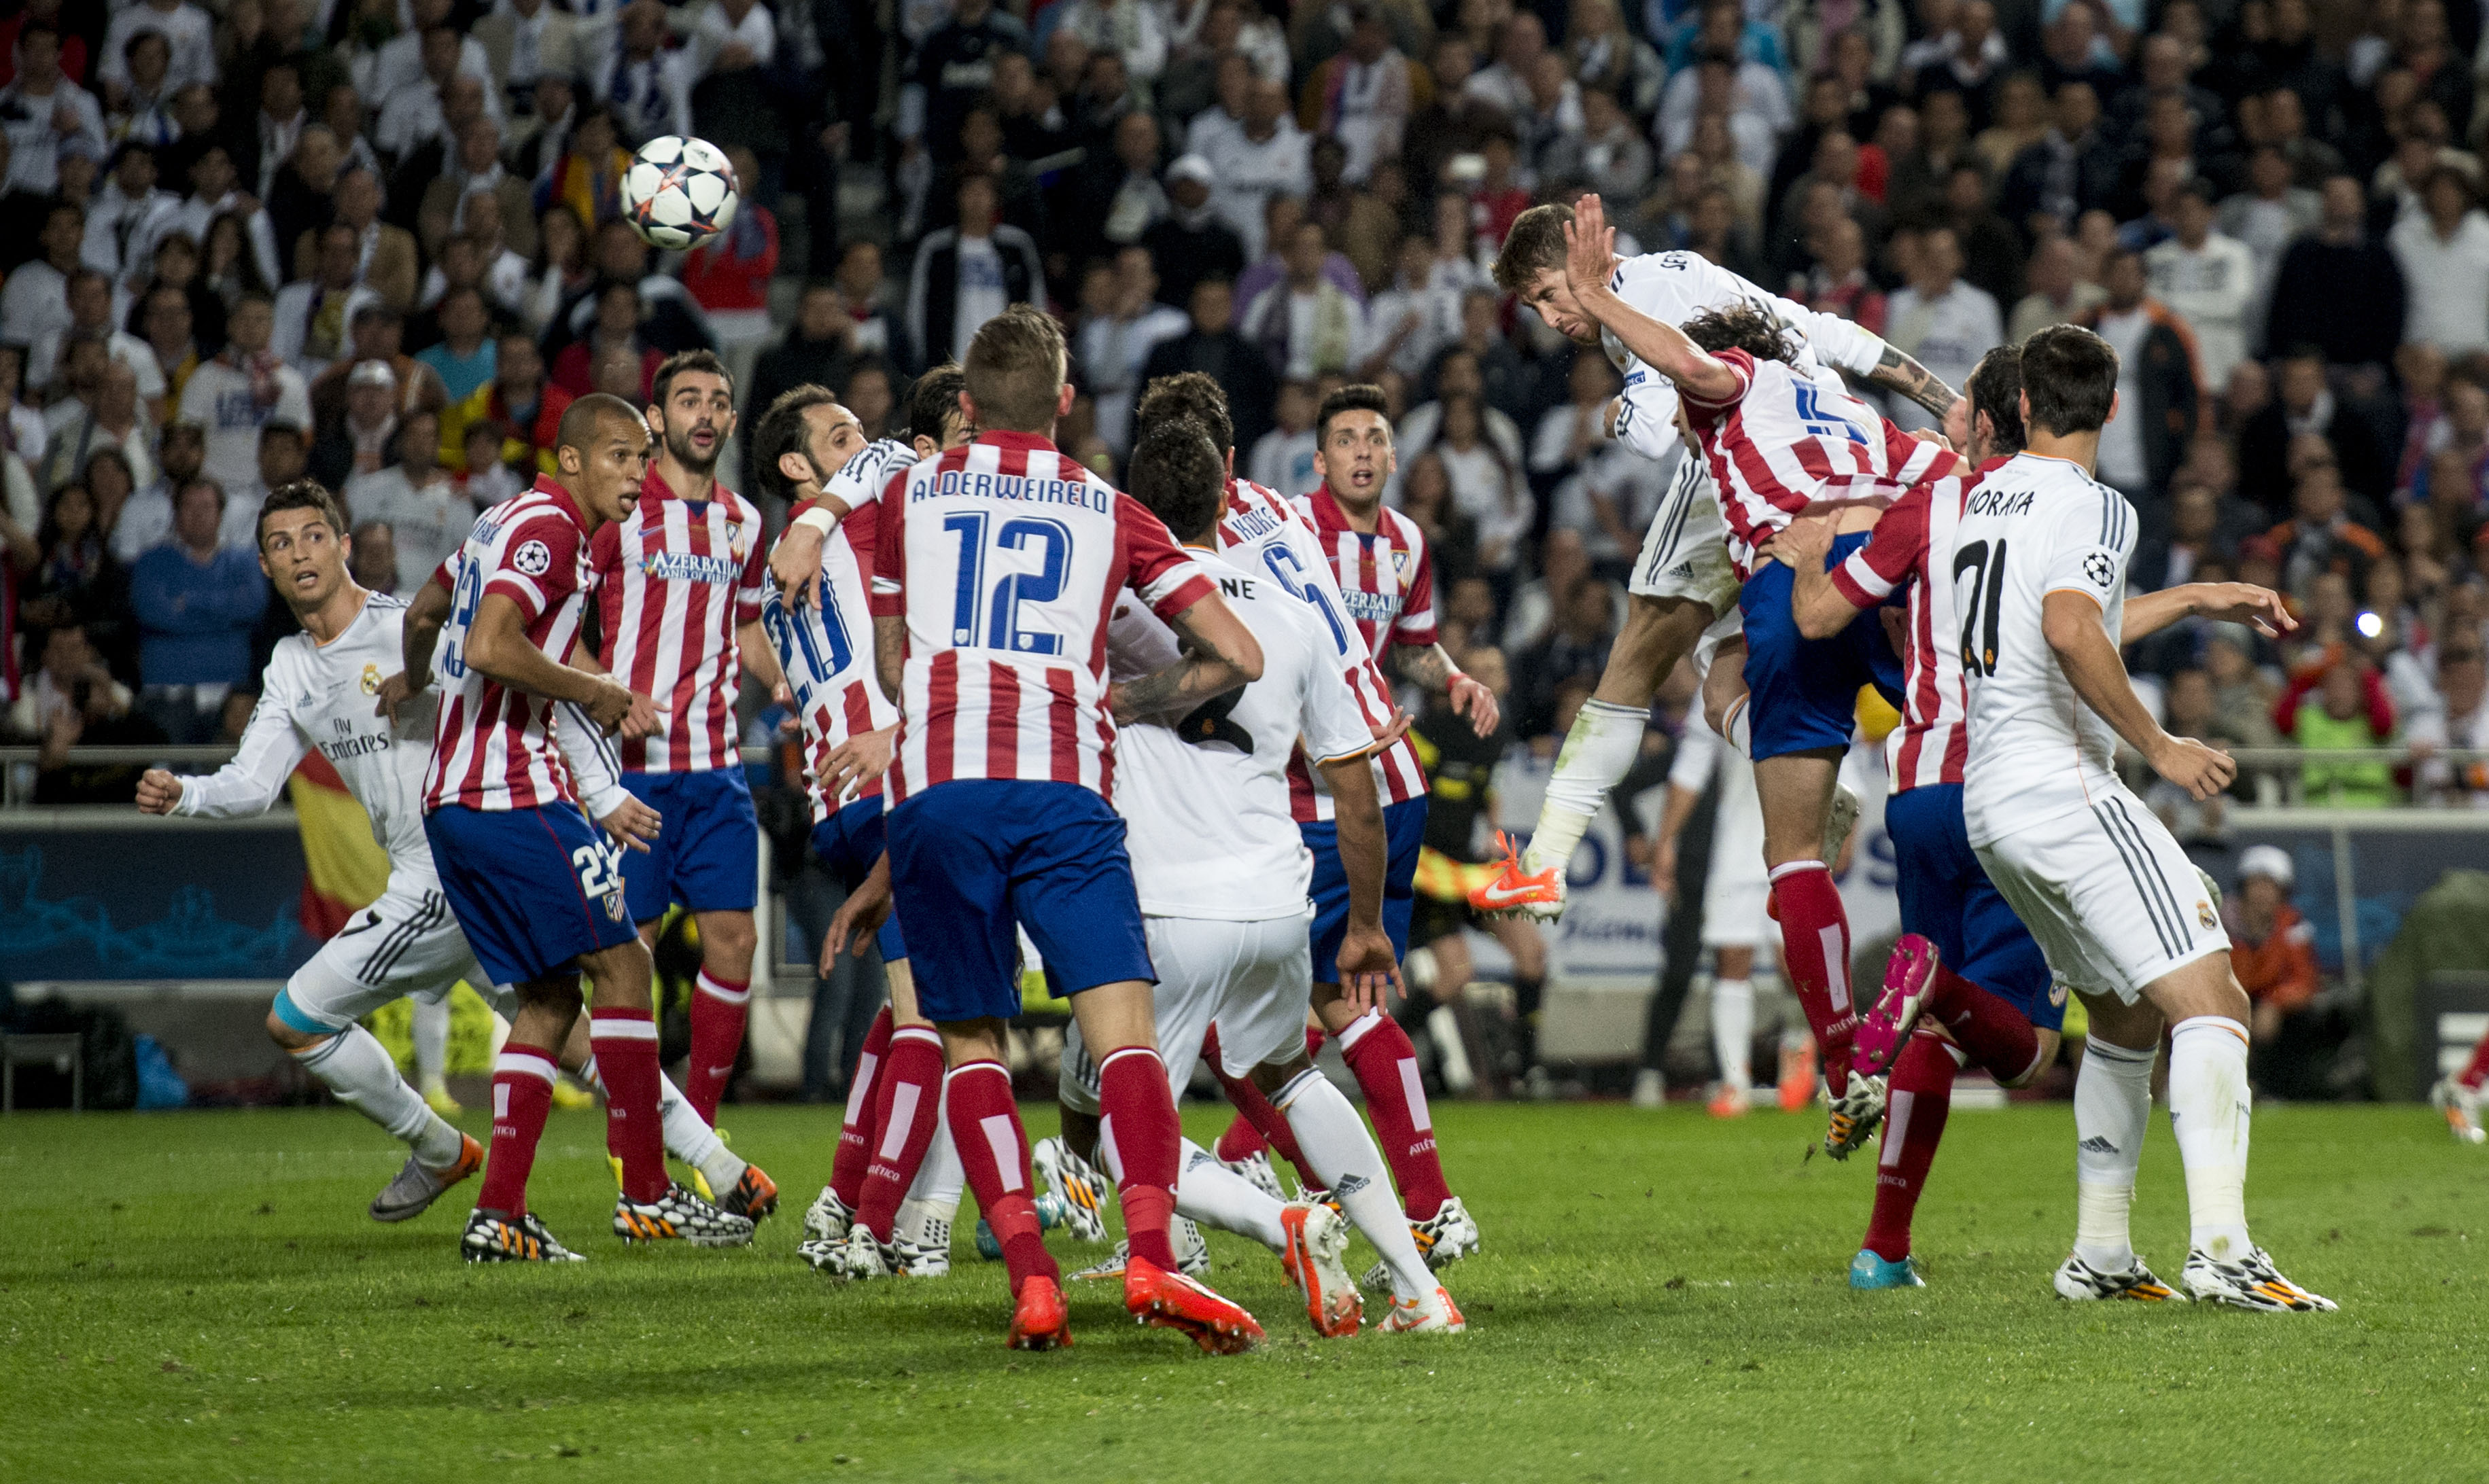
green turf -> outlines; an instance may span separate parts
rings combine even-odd
[[[2255,1122],[2254,1229],[2293,1276],[2344,1304],[2330,1318],[2060,1303],[2046,1285],[2072,1230],[2071,1115],[2063,1105],[1959,1115],[1919,1234],[1928,1290],[1854,1295],[1843,1281],[1874,1184],[1872,1165],[1799,1158],[1812,1123],[1768,1112],[1724,1127],[1689,1110],[1449,1105],[1436,1110],[1452,1178],[1483,1223],[1487,1250],[1449,1274],[1473,1327],[1462,1339],[1313,1341],[1273,1263],[1235,1238],[1214,1237],[1217,1285],[1254,1309],[1273,1338],[1261,1355],[1213,1360],[1174,1334],[1131,1327],[1113,1293],[1074,1292],[1075,1350],[1017,1358],[1003,1351],[1004,1278],[962,1242],[951,1280],[838,1288],[792,1257],[798,1212],[826,1172],[836,1110],[730,1109],[737,1145],[777,1174],[791,1201],[749,1251],[627,1250],[603,1232],[611,1188],[594,1114],[557,1114],[537,1172],[537,1209],[591,1262],[560,1269],[462,1267],[452,1255],[464,1200],[402,1227],[374,1226],[361,1208],[397,1163],[386,1141],[348,1111],[12,1118],[0,1127],[0,1479],[158,1479],[641,1478],[1533,1479],[2478,1478],[2489,1465],[2484,1411],[2484,1153],[2452,1145],[2423,1109],[2273,1107]],[[2186,1241],[2182,1184],[2164,1118],[2147,1154],[2137,1241],[2173,1278]]]

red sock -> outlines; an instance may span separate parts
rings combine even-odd
[[[1249,1079],[1227,1075],[1220,1060],[1215,1026],[1205,1040],[1203,1055],[1240,1117],[1221,1136],[1216,1150],[1220,1160],[1233,1161],[1247,1158],[1266,1148],[1277,1153],[1296,1169],[1301,1184],[1309,1188],[1318,1184],[1309,1178],[1309,1167],[1299,1149],[1287,1121]],[[1229,1153],[1231,1141],[1236,1153]]]
[[[650,1010],[591,1008],[590,1041],[607,1096],[609,1151],[623,1162],[623,1194],[636,1203],[662,1199],[672,1184],[665,1163],[661,1109],[657,1029]]]
[[[1432,1218],[1451,1194],[1444,1176],[1413,1044],[1398,1023],[1377,1012],[1370,1012],[1340,1034],[1343,1054],[1363,1092],[1378,1143],[1402,1195],[1405,1213],[1413,1221]]]
[[[493,1118],[491,1143],[476,1204],[477,1208],[514,1217],[527,1212],[526,1188],[535,1154],[551,1106],[557,1064],[552,1052],[513,1041],[505,1043],[496,1060],[493,1080]]]
[[[743,1043],[750,999],[749,980],[734,982],[718,978],[704,968],[699,973],[690,1005],[691,1045],[682,1092],[686,1099],[704,1121],[714,1125],[716,1108],[731,1076]]]
[[[1029,1276],[1059,1278],[1059,1268],[1042,1242],[1030,1171],[1030,1147],[1016,1110],[1009,1071],[1001,1063],[980,1060],[952,1069],[943,1081],[946,1111],[966,1182],[1002,1249],[1015,1297]]]
[[[1108,1055],[1100,1066],[1101,1149],[1110,1166],[1118,1168],[1118,1184],[1130,1255],[1171,1272],[1179,1270],[1168,1232],[1181,1162],[1181,1129],[1163,1064],[1155,1049],[1130,1045]]]
[[[1849,986],[1849,929],[1842,900],[1828,870],[1817,861],[1788,862],[1770,872],[1771,890],[1784,941],[1783,963],[1788,982],[1813,1032],[1831,1092],[1838,1098],[1845,1089],[1856,1012]]]
[[[831,1188],[851,1213],[859,1206],[876,1130],[873,1116],[877,1089],[875,1085],[876,1070],[885,1060],[893,1035],[893,1014],[886,1003],[873,1020],[863,1043],[845,1103],[830,1182]]]
[[[1214,1152],[1220,1160],[1228,1162],[1240,1161],[1271,1148],[1270,1144],[1251,1118],[1240,1106],[1235,1117],[1214,1145]],[[1231,1102],[1235,1099],[1231,1090]]]
[[[2466,1070],[2458,1078],[2459,1084],[2475,1091],[2481,1088],[2484,1082],[2489,1080],[2489,1035],[2485,1035],[2475,1046]]]
[[[944,1053],[937,1034],[929,1027],[915,1026],[895,1032],[880,1080],[888,1093],[877,1100],[886,1110],[868,1168],[857,1216],[880,1241],[890,1241],[895,1216],[938,1128]]]
[[[2036,1031],[2022,1013],[1999,997],[1938,963],[1929,1010],[1969,1059],[2003,1082],[2015,1082],[2031,1070],[2040,1053]]]
[[[1899,1261],[1910,1255],[1912,1217],[1948,1119],[1952,1088],[1958,1068],[1953,1052],[1931,1029],[1915,1030],[1890,1071],[1887,1110],[1877,1160],[1877,1184],[1870,1225],[1862,1246],[1889,1261]]]
[[[1327,1039],[1326,1033],[1322,1029],[1309,1025],[1304,1034],[1304,1042],[1305,1055],[1310,1059],[1318,1058],[1321,1049]]]

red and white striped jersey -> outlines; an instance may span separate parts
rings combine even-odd
[[[1357,530],[1327,486],[1292,500],[1297,510],[1314,531],[1320,551],[1330,562],[1348,613],[1377,661],[1389,645],[1426,647],[1438,642],[1431,559],[1421,529],[1403,514],[1387,506],[1379,508],[1377,530],[1370,535]]]
[[[1908,583],[1903,724],[1889,734],[1886,744],[1892,792],[1963,781],[1967,753],[1967,682],[1962,666],[1960,599],[1953,576],[1931,574],[1930,552],[1950,552],[1965,499],[1982,475],[2007,462],[2000,458],[1982,465],[1974,477],[1956,474],[1920,481],[1884,512],[1866,543],[1831,571],[1832,583],[1845,598],[1863,610],[1878,605],[1903,583]]]
[[[1335,660],[1369,727],[1388,727],[1395,710],[1392,691],[1365,642],[1363,626],[1354,622],[1321,537],[1290,501],[1266,487],[1240,478],[1231,482],[1228,509],[1218,528],[1218,545],[1232,562],[1250,571],[1268,571],[1287,591],[1315,610],[1332,642]],[[1374,759],[1378,793],[1385,806],[1425,796],[1429,785],[1413,744],[1405,735]],[[1331,819],[1336,809],[1329,792],[1317,788],[1312,770],[1301,751],[1291,758],[1288,771],[1293,817],[1300,823]]]
[[[570,494],[549,476],[539,476],[532,490],[484,511],[444,572],[453,567],[451,610],[438,641],[435,665],[442,690],[422,801],[426,813],[450,804],[486,812],[524,809],[578,800],[569,771],[558,757],[553,699],[505,687],[464,663],[467,636],[484,596],[502,593],[517,605],[528,640],[556,662],[566,660],[578,637],[584,599],[594,584],[584,519]]]
[[[1961,460],[1937,444],[1909,437],[1852,394],[1808,379],[1782,361],[1757,361],[1745,352],[1732,348],[1716,354],[1738,376],[1737,391],[1717,405],[1680,391],[1687,415],[1711,469],[1729,532],[1729,553],[1741,578],[1751,575],[1757,550],[1795,516],[1853,505],[1883,507],[1923,479],[1953,473]]]
[[[1171,619],[1216,590],[1156,516],[1036,435],[994,429],[895,476],[883,492],[874,560],[873,613],[906,619],[900,743],[887,781],[891,805],[954,779],[1075,782],[1111,800],[1115,728],[1106,705],[1107,629],[1114,599],[1128,586],[1162,618]]]
[[[821,553],[820,607],[801,599],[788,603],[773,583],[766,584],[760,617],[781,664],[804,728],[807,788],[815,824],[856,798],[877,795],[883,786],[876,776],[852,788],[844,798],[829,800],[815,780],[828,755],[854,735],[889,728],[898,720],[898,708],[882,694],[874,668],[874,643],[871,618],[871,579],[879,512],[867,508],[878,495],[877,487],[865,487],[860,501],[827,536]],[[801,517],[814,503],[806,500],[789,514]]]
[[[590,545],[597,580],[603,663],[619,681],[661,703],[660,730],[647,738],[621,742],[623,767],[631,771],[695,771],[741,766],[733,710],[742,676],[737,629],[758,618],[765,577],[762,519],[753,503],[720,484],[708,500],[692,501],[673,495],[652,461],[644,477],[641,499],[625,520],[599,528]]]

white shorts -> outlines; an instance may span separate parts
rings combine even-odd
[[[1708,605],[1716,617],[1735,614],[1741,587],[1726,547],[1727,529],[1705,461],[1691,450],[1681,459],[1649,527],[1627,586],[1630,594],[1646,597],[1690,599]]]
[[[2087,810],[2067,813],[1976,847],[1986,872],[2042,948],[2054,975],[2079,992],[2115,994],[2125,1004],[2137,1002],[2146,986],[2189,962],[2230,949],[2230,942],[2196,868],[2156,815],[2122,785],[2094,802]]]
[[[1770,883],[1763,856],[1763,825],[1750,762],[1731,752],[1721,759],[1721,787],[1702,901],[1702,943],[1706,947],[1753,947],[1778,935],[1766,913]]]
[[[1306,915],[1248,922],[1161,917],[1145,918],[1146,938],[1159,982],[1153,991],[1158,1042],[1173,1091],[1180,1099],[1211,1030],[1217,1030],[1221,1070],[1242,1077],[1265,1061],[1281,1061],[1291,1047],[1301,1052],[1311,989],[1311,959]],[[1087,1053],[1075,1021],[1066,1033],[1058,1093],[1065,1106],[1088,1113],[1098,1109],[1098,1070]]]
[[[382,898],[352,915],[346,926],[295,973],[276,998],[275,1013],[293,1028],[313,1035],[337,1032],[402,995],[439,1001],[463,979],[506,1015],[508,1010],[476,958],[437,882],[392,873]]]

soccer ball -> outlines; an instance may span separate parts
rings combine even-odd
[[[726,153],[705,140],[670,135],[653,139],[641,148],[620,184],[622,216],[642,239],[662,249],[679,251],[699,245],[729,227],[739,205],[739,186]]]

